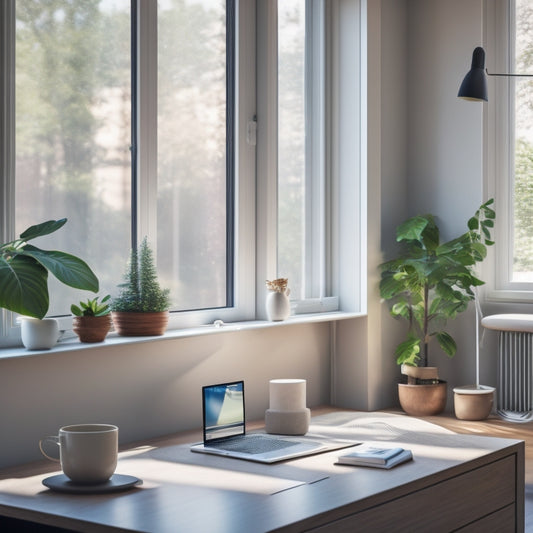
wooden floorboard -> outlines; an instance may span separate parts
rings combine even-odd
[[[455,416],[448,414],[430,417],[419,417],[428,421],[442,426],[457,433],[473,434],[515,439],[523,440],[525,443],[525,528],[526,532],[533,533],[533,422],[521,423],[514,423],[506,421],[494,415],[483,421],[470,421],[458,420]]]

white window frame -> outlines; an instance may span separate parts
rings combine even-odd
[[[484,148],[485,184],[489,197],[494,197],[497,215],[494,235],[496,244],[489,253],[491,259],[486,268],[488,275],[487,279],[486,296],[489,300],[502,301],[533,302],[533,283],[511,282],[513,267],[513,209],[514,165],[514,101],[515,79],[511,77],[502,77],[488,76],[489,103],[485,104],[484,123]],[[484,27],[487,68],[488,72],[507,73],[514,73],[514,45],[511,39],[514,33],[514,0],[503,2],[495,0],[485,0],[484,5],[485,18]]]
[[[366,128],[366,0],[326,0],[324,14],[316,7],[314,13],[326,17],[325,31],[320,37],[325,44],[326,57],[321,57],[329,84],[324,83],[312,105],[326,123],[325,129],[313,131],[315,145],[324,146],[318,154],[318,179],[313,183],[327,194],[327,202],[315,207],[321,220],[327,221],[318,232],[322,234],[318,257],[322,265],[312,277],[329,288],[336,297],[314,299],[298,302],[296,312],[327,312],[332,310],[360,314],[366,312],[366,145],[364,135]],[[234,307],[171,313],[169,329],[193,327],[221,320],[228,323],[265,319],[265,280],[276,277],[277,255],[276,243],[277,199],[277,74],[276,70],[277,50],[277,0],[236,0],[236,47],[235,174],[235,252]],[[147,235],[151,242],[155,242],[156,215],[151,207],[156,197],[156,186],[144,177],[156,175],[157,155],[153,132],[157,125],[154,100],[149,96],[157,92],[157,77],[153,71],[156,62],[157,22],[156,1],[137,0],[140,12],[138,27],[140,42],[138,70],[141,81],[137,112],[140,116],[138,169],[139,183],[139,235]],[[0,152],[2,163],[0,237],[5,241],[14,237],[13,213],[14,183],[14,0],[3,0],[0,7],[3,40],[1,64],[4,73],[1,90],[4,102],[0,110]],[[0,309],[0,346],[11,343],[21,334],[12,314]],[[71,317],[60,317],[60,330],[71,330]]]
[[[313,30],[312,65],[306,83],[313,83],[307,106],[319,120],[310,122],[306,134],[312,141],[306,157],[308,162],[312,158],[312,166],[307,168],[307,223],[313,219],[312,230],[306,236],[306,276],[309,281],[307,291],[320,296],[291,301],[293,314],[319,313],[336,311],[361,312],[366,311],[366,254],[366,156],[363,133],[366,129],[366,100],[363,88],[366,78],[365,53],[366,0],[328,0],[323,3],[308,0],[308,26]],[[265,200],[257,205],[257,253],[256,316],[265,319],[266,288],[260,280],[277,278],[281,273],[277,273],[277,171],[278,154],[277,121],[277,0],[257,4],[258,35],[257,86],[258,145],[257,156],[257,197]]]

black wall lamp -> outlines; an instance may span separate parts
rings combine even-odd
[[[489,73],[485,68],[485,50],[481,47],[476,47],[473,52],[471,69],[466,75],[461,85],[457,96],[466,100],[475,101],[488,101],[487,80],[487,76],[516,77],[533,77],[533,74],[507,74]]]

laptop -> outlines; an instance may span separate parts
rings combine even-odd
[[[326,443],[300,438],[263,434],[247,434],[245,427],[245,415],[244,382],[239,380],[234,382],[212,385],[202,387],[203,427],[203,444],[196,444],[191,447],[191,451],[196,452],[213,454],[265,463],[272,463],[292,458],[325,451],[332,448]]]

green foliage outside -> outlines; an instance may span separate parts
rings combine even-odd
[[[102,0],[16,0],[16,14],[16,195],[16,228],[24,228],[40,220],[65,216],[69,219],[68,231],[59,233],[53,244],[76,255],[91,258],[91,263],[99,274],[101,284],[108,293],[117,283],[114,266],[128,256],[130,247],[130,216],[129,197],[120,208],[122,190],[129,195],[130,179],[130,102],[129,11],[102,9],[110,4]],[[82,299],[83,293],[73,294],[51,279],[50,288],[54,295],[50,310],[52,314],[66,314],[73,297]],[[114,205],[110,202],[106,187],[112,187]]]
[[[397,228],[397,241],[403,245],[401,254],[395,259],[386,262],[381,265],[380,295],[392,303],[391,312],[392,317],[406,320],[408,324],[406,339],[399,344],[395,352],[397,363],[418,366],[428,366],[430,340],[436,339],[442,350],[452,358],[456,352],[456,342],[445,329],[446,322],[466,310],[469,302],[475,298],[475,289],[484,283],[475,274],[474,267],[486,257],[488,246],[492,245],[491,232],[494,226],[495,213],[491,206],[494,200],[489,200],[480,207],[468,222],[468,231],[456,238],[444,243],[440,242],[439,229],[432,214],[411,217]]]
[[[516,145],[515,162],[515,180],[514,189],[515,193],[514,204],[514,216],[515,220],[514,231],[514,243],[513,270],[516,272],[533,272],[533,145],[522,139],[517,141]]]
[[[511,204],[513,211],[510,215],[512,232],[511,236],[513,255],[512,273],[513,281],[533,282],[533,132],[532,128],[533,120],[533,81],[528,78],[518,78],[513,81],[515,88],[515,101],[514,132],[516,137],[514,145],[514,186],[511,190]],[[516,37],[515,50],[517,54],[515,72],[528,73],[533,71],[533,43],[531,30],[533,23],[533,3],[525,1],[516,2]]]
[[[59,236],[59,246],[76,254],[90,256],[105,292],[112,293],[117,284],[116,266],[129,256],[131,239],[131,101],[130,0],[16,0],[16,227],[21,229],[46,218],[68,216],[70,233]],[[226,127],[225,2],[185,2],[181,0],[159,2],[157,75],[158,101],[157,175],[149,177],[157,180],[158,249],[163,251],[156,260],[161,278],[172,290],[172,299],[182,309],[226,304]],[[72,301],[72,294],[54,285],[54,314],[65,314]]]
[[[123,284],[119,285],[120,289],[119,295],[113,300],[112,305],[113,311],[129,312],[159,312],[168,310],[170,306],[169,289],[161,289],[158,279],[154,261],[153,253],[147,242],[147,238],[144,238],[138,250],[134,249],[131,252],[129,264]]]

